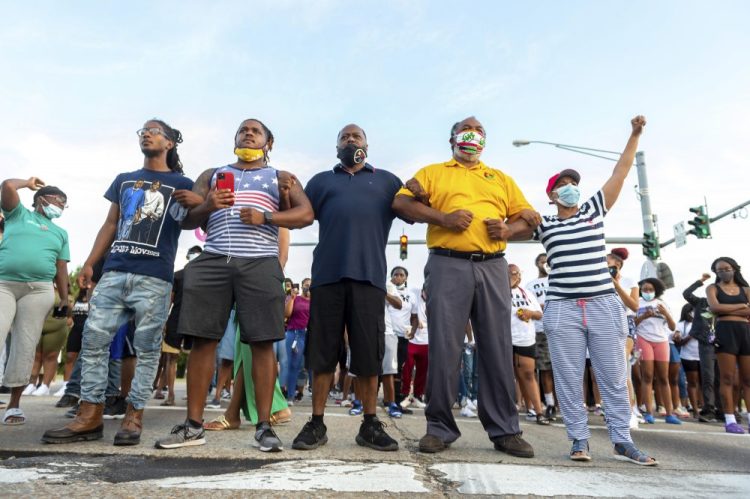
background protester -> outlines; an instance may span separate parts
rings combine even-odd
[[[50,387],[57,374],[58,359],[68,336],[70,318],[67,316],[55,317],[55,311],[61,309],[63,305],[55,289],[56,297],[54,307],[47,316],[44,323],[41,336],[37,345],[34,363],[32,370],[32,382],[29,386],[36,386],[30,395],[37,396],[45,396],[50,394]],[[36,379],[41,367],[43,375]]]
[[[533,323],[535,327],[536,343],[536,368],[539,372],[544,398],[545,410],[544,415],[548,420],[553,421],[556,415],[552,366],[547,338],[545,334],[542,320],[535,320]],[[542,310],[543,310],[548,286],[548,279],[549,267],[547,263],[547,257],[546,253],[540,253],[535,259],[535,265],[538,274],[536,279],[529,281],[526,285],[526,289],[533,293]]]
[[[536,334],[534,322],[542,320],[542,310],[534,294],[520,287],[521,277],[520,267],[510,263],[508,267],[510,277],[511,299],[511,329],[513,345],[514,371],[526,404],[528,414],[527,419],[535,420],[539,425],[549,425],[550,421],[545,415],[535,374],[536,340]]]
[[[398,343],[397,360],[397,372],[395,376],[394,387],[396,395],[396,402],[399,404],[403,400],[401,394],[401,381],[400,374],[406,360],[409,340],[405,337],[409,333],[411,326],[411,312],[412,304],[416,299],[417,293],[408,287],[408,271],[405,267],[397,266],[391,270],[391,282],[396,288],[397,294],[403,305],[400,309],[395,308],[391,303],[387,303],[387,309],[390,314],[394,333],[396,334]],[[401,406],[402,414],[412,414],[412,410]]]
[[[735,377],[738,373],[741,388],[746,402],[750,400],[750,324],[747,320],[750,316],[750,286],[741,273],[739,264],[731,257],[721,257],[712,262],[711,269],[716,275],[716,281],[706,289],[707,300],[711,311],[717,316],[716,329],[716,352],[721,378],[721,396],[725,420],[725,429],[727,433],[743,434],[744,430],[736,420],[734,412],[740,401],[735,396],[733,388]],[[746,415],[750,427],[750,410]]]
[[[32,177],[26,180],[16,179],[6,179],[0,188],[2,210],[5,220],[4,235],[0,249],[0,345],[4,345],[10,332],[11,338],[2,384],[11,388],[11,397],[2,419],[4,425],[20,425],[26,423],[26,416],[20,406],[21,393],[29,383],[36,348],[41,335],[45,319],[55,303],[53,280],[60,292],[60,305],[52,311],[55,318],[65,318],[68,308],[68,278],[67,263],[70,259],[69,244],[67,232],[52,221],[62,215],[67,204],[67,195],[57,187],[47,186],[40,178]],[[32,211],[21,205],[18,190],[24,188],[34,191]]]
[[[714,318],[709,308],[707,298],[699,297],[694,294],[697,289],[703,286],[705,282],[711,278],[710,274],[704,272],[700,278],[683,291],[683,297],[693,308],[690,336],[698,341],[698,351],[700,359],[700,375],[703,406],[698,416],[699,422],[710,423],[716,422],[718,415],[724,416],[721,408],[719,383],[720,375],[715,351]]]
[[[64,383],[55,396],[64,396],[67,385],[70,379],[81,349],[82,337],[82,332],[89,310],[89,290],[80,289],[72,308],[71,314],[72,318],[72,325],[68,334],[65,347],[66,354],[64,372]]]
[[[640,386],[634,388],[633,383],[631,358],[635,344],[635,319],[639,304],[639,289],[637,283],[628,277],[622,274],[622,268],[629,255],[627,248],[613,248],[607,256],[607,263],[617,295],[623,305],[625,310],[628,329],[628,335],[625,341],[625,355],[628,372],[627,381],[631,406],[630,429],[637,429],[641,415],[637,407],[636,393]]]
[[[682,365],[686,374],[690,404],[695,419],[699,418],[698,411],[700,405],[700,365],[699,344],[697,339],[690,335],[693,323],[693,307],[689,304],[685,304],[682,309],[675,333],[673,335],[674,342],[680,347],[680,357]]]
[[[307,278],[301,282],[301,293],[298,294],[299,288],[292,288],[292,293],[285,305],[286,333],[285,346],[288,365],[286,381],[282,380],[282,390],[286,386],[286,399],[292,406],[296,390],[298,375],[303,367],[310,310],[310,288],[311,280]]]
[[[424,398],[429,362],[429,343],[428,322],[426,312],[426,305],[427,295],[424,287],[417,298],[411,305],[411,329],[407,337],[409,341],[406,361],[403,367],[401,375],[402,380],[401,393],[403,400],[401,406],[412,405],[423,409],[426,405]],[[412,378],[413,380],[413,392],[412,389]]]
[[[669,381],[670,350],[668,340],[675,328],[676,324],[665,302],[660,299],[666,289],[664,285],[658,278],[646,278],[639,283],[641,299],[639,303],[638,314],[635,319],[638,348],[641,352],[640,362],[641,368],[642,399],[646,406],[647,411],[643,416],[645,421],[649,424],[654,424],[654,404],[652,395],[655,390],[666,411],[665,422],[672,424],[682,424],[674,411]]]

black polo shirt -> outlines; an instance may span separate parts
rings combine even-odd
[[[377,169],[367,164],[355,174],[350,174],[337,164],[332,170],[317,174],[308,182],[305,191],[312,204],[316,219],[319,223],[319,242],[313,253],[312,274],[312,288],[334,283],[346,279],[366,282],[384,290],[387,271],[385,248],[392,223],[396,215],[391,208],[394,197],[402,185],[398,177],[388,171]]]

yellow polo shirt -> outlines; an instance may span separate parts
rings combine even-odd
[[[472,167],[467,167],[452,159],[450,161],[429,165],[419,170],[414,177],[429,195],[429,200],[432,207],[444,213],[448,213],[461,209],[467,210],[473,213],[473,219],[468,229],[462,232],[457,232],[429,223],[427,233],[427,244],[429,248],[445,248],[459,251],[493,253],[506,249],[506,242],[490,239],[484,222],[487,218],[504,220],[524,209],[533,209],[513,179],[500,171],[489,167],[482,162]],[[404,187],[396,194],[414,195]]]

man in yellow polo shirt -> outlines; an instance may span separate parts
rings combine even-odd
[[[478,404],[479,418],[497,450],[519,457],[534,457],[533,448],[521,436],[516,406],[510,326],[511,301],[508,271],[504,253],[507,242],[517,233],[522,240],[541,221],[512,178],[480,161],[486,135],[482,124],[472,116],[452,126],[450,142],[453,155],[452,160],[423,167],[395,196],[393,210],[403,218],[428,224],[427,239],[430,254],[425,270],[427,309],[430,331],[426,418],[428,430],[419,443],[420,452],[440,452],[461,435],[451,410],[458,392],[459,362],[467,322],[471,319],[478,350]]]

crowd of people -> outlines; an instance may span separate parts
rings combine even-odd
[[[2,384],[11,390],[2,423],[14,427],[27,422],[20,397],[49,394],[61,348],[66,347],[64,383],[57,406],[68,410],[71,422],[43,433],[42,440],[49,445],[103,439],[103,419],[122,419],[114,445],[140,444],[145,406],[152,397],[175,406],[175,380],[180,352],[189,352],[186,363],[187,392],[185,417],[154,445],[162,450],[206,444],[206,431],[238,430],[242,416],[256,426],[252,443],[264,452],[279,452],[284,445],[273,427],[290,421],[294,404],[311,392],[312,415],[292,442],[292,449],[313,450],[328,442],[325,412],[329,398],[363,419],[355,443],[382,452],[400,447],[377,415],[379,404],[390,419],[424,408],[426,430],[418,449],[426,453],[442,452],[462,435],[455,416],[479,419],[495,449],[519,457],[533,458],[534,449],[522,435],[518,415],[543,426],[561,417],[571,443],[570,460],[591,461],[589,412],[604,416],[615,457],[640,465],[657,465],[656,459],[635,446],[629,433],[640,424],[679,424],[689,416],[704,422],[723,421],[728,433],[745,433],[737,413],[750,399],[750,288],[732,257],[716,258],[710,269],[717,276],[702,299],[693,293],[712,277],[706,273],[683,293],[687,303],[676,316],[662,299],[665,285],[654,277],[635,282],[624,275],[626,248],[605,249],[605,216],[616,202],[632,164],[645,119],[637,115],[623,152],[608,181],[587,200],[580,197],[581,174],[569,168],[551,176],[545,190],[556,213],[539,215],[510,176],[480,161],[488,133],[474,116],[454,124],[450,131],[451,159],[421,168],[406,182],[368,163],[367,136],[359,125],[347,125],[337,135],[337,163],[302,186],[295,174],[269,166],[275,135],[258,119],[243,120],[234,137],[235,162],[204,171],[194,182],[184,175],[177,149],[183,135],[162,120],[148,120],[138,132],[143,168],[117,175],[104,194],[111,205],[75,282],[80,290],[72,300],[67,265],[70,260],[68,234],[52,220],[65,213],[67,194],[36,177],[2,182],[3,239],[0,245],[0,350],[4,350]],[[388,273],[384,249],[394,219],[427,224],[428,258],[421,290],[408,287],[408,269],[398,265]],[[284,276],[291,231],[311,224],[319,223],[319,242],[314,251],[310,276],[296,282]],[[533,239],[544,245],[530,280],[523,279],[522,266],[505,260],[507,241]],[[174,273],[179,232],[201,227],[207,234],[205,245],[189,248],[185,268]],[[34,190],[32,210],[21,205],[18,189]],[[222,408],[226,410],[212,421],[204,421],[205,407]]]

